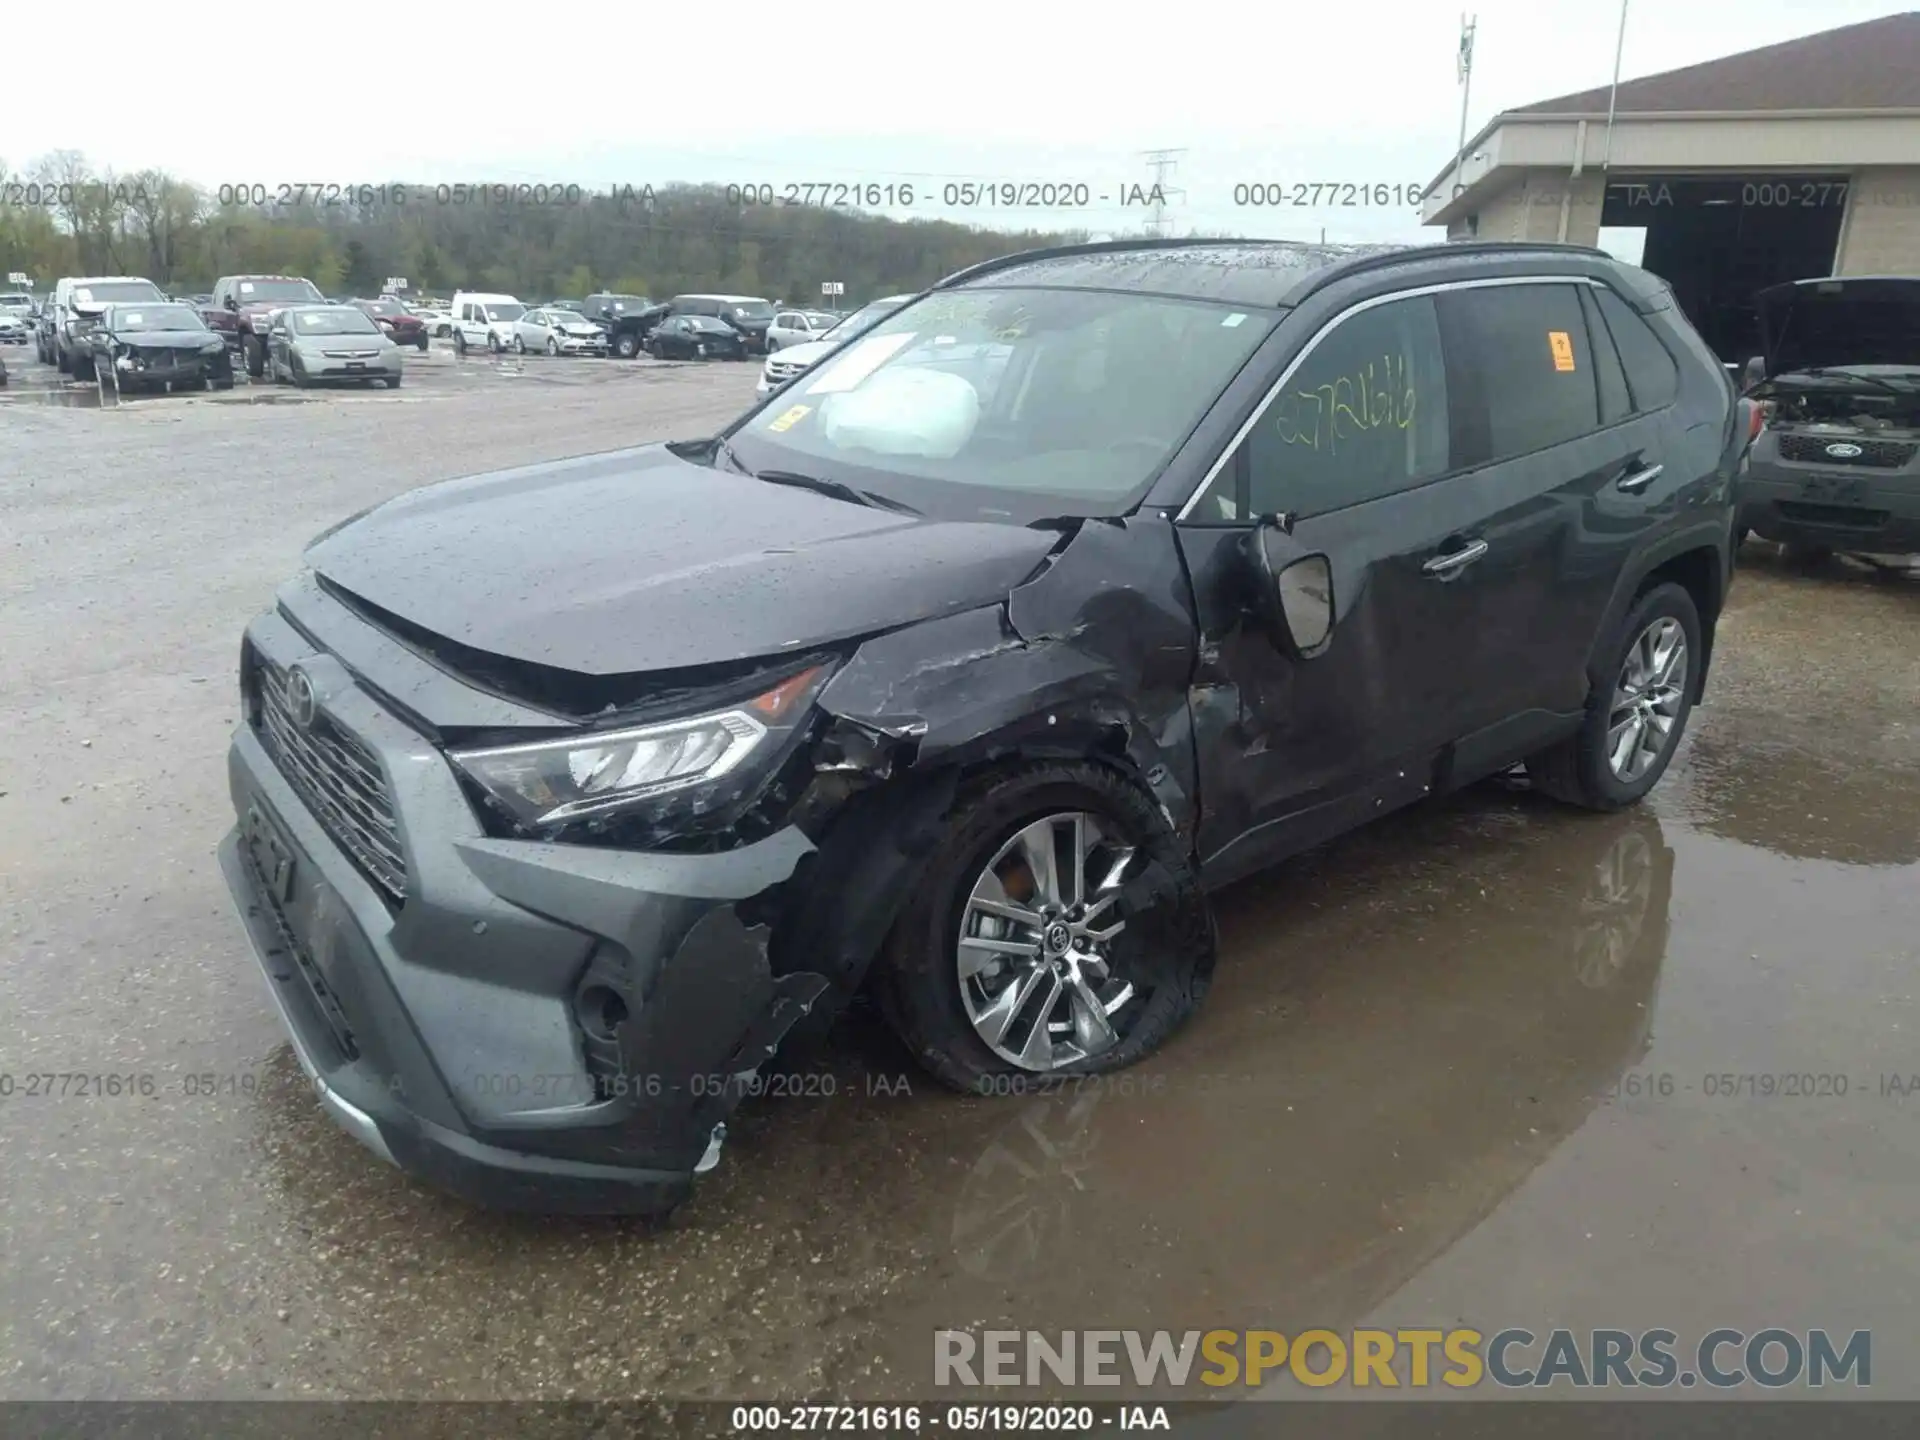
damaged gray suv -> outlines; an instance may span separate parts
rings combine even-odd
[[[579,1212],[665,1212],[719,1156],[729,1113],[767,1084],[769,1062],[864,990],[931,1074],[954,1088],[992,1092],[1130,1065],[1167,1040],[1205,994],[1215,959],[1209,892],[1380,815],[1524,762],[1542,791],[1599,810],[1631,805],[1660,779],[1704,685],[1732,551],[1732,482],[1748,444],[1728,378],[1653,277],[1580,247],[1458,244],[1358,257],[1280,242],[1116,242],[1015,255],[951,276],[714,436],[430,485],[326,531],[244,641],[230,779],[239,821],[220,858],[298,1056],[333,1118],[400,1167],[488,1205]]]

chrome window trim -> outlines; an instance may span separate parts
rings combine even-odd
[[[1358,302],[1328,319],[1289,363],[1210,467],[1173,519],[1182,523],[1210,491],[1221,473],[1297,371],[1330,333],[1351,317],[1378,306],[1402,300],[1458,291],[1506,286],[1568,284],[1607,288],[1605,280],[1589,275],[1542,274],[1538,275],[1494,277],[1440,282],[1376,296]],[[1220,524],[1247,524],[1250,518]]]

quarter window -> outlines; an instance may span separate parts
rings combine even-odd
[[[1600,288],[1596,293],[1598,308],[1619,350],[1636,412],[1663,409],[1678,397],[1678,369],[1673,357],[1649,325],[1610,288]]]
[[[1316,514],[1343,508],[1416,486],[1444,474],[1450,468],[1447,381],[1433,299],[1424,295],[1373,306],[1344,318],[1316,344],[1259,418],[1243,449],[1248,514],[1228,501],[1215,506],[1215,514],[1231,519],[1270,513]]]
[[[1456,368],[1470,367],[1484,400],[1487,428],[1487,461],[1495,462],[1533,453],[1595,431],[1600,423],[1592,354],[1577,291],[1571,284],[1492,285],[1454,291],[1439,297],[1450,337],[1457,337]]]
[[[1594,370],[1600,405],[1600,418],[1602,425],[1614,424],[1632,414],[1632,404],[1620,358],[1613,340],[1599,315],[1594,290],[1590,287],[1581,287],[1582,304],[1595,357]]]

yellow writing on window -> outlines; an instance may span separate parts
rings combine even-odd
[[[1405,356],[1388,353],[1310,389],[1298,389],[1276,402],[1274,424],[1282,443],[1337,453],[1341,444],[1384,429],[1407,430],[1417,410],[1417,389]]]

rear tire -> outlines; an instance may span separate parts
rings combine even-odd
[[[386,387],[390,390],[396,390],[401,388],[403,376],[397,374],[386,378]]]
[[[1601,674],[1606,678],[1591,692],[1582,726],[1573,736],[1525,760],[1534,789],[1564,803],[1599,811],[1616,811],[1637,803],[1660,781],[1681,742],[1698,688],[1698,668],[1703,654],[1700,617],[1690,592],[1674,582],[1655,585],[1635,601],[1602,658]],[[1631,769],[1635,756],[1630,756],[1626,774],[1614,764],[1610,739],[1638,715],[1641,727],[1631,733],[1644,735],[1658,723],[1634,705],[1621,706],[1629,659],[1650,633],[1664,622],[1677,623],[1685,646],[1680,659],[1685,674],[1677,680],[1681,692],[1671,711],[1661,747],[1640,770]]]
[[[416,348],[419,352],[424,353],[428,351],[430,342],[427,334],[423,331],[416,339],[414,343]]]
[[[1019,1093],[1057,1075],[1102,1073],[1131,1065],[1159,1047],[1199,1004],[1211,979],[1216,948],[1211,914],[1184,846],[1149,795],[1113,770],[1087,763],[1032,763],[986,773],[964,784],[947,819],[943,836],[908,890],[911,897],[887,938],[873,970],[875,997],[892,1027],[936,1080],[956,1090],[993,1094]],[[960,936],[977,885],[1012,838],[1039,819],[1081,813],[1098,822],[1101,848],[1088,850],[1088,873],[1103,869],[1122,849],[1131,853],[1113,889],[1082,885],[1083,894],[1118,896],[1090,925],[1122,927],[1102,944],[1110,966],[1105,983],[1128,982],[1133,992],[1109,1013],[1115,1044],[1046,1069],[1013,1062],[990,1046],[967,1008],[981,999],[960,970]],[[999,1040],[1004,1049],[1019,1044],[1020,1020],[1028,1037],[1045,1020],[1071,1014],[1069,996],[1045,1017],[1035,1016],[1046,981],[1027,1004],[1014,1009]],[[1046,1045],[1079,1045],[1080,1033],[1053,1034]],[[1032,868],[1015,855],[1013,873],[1033,878]]]

